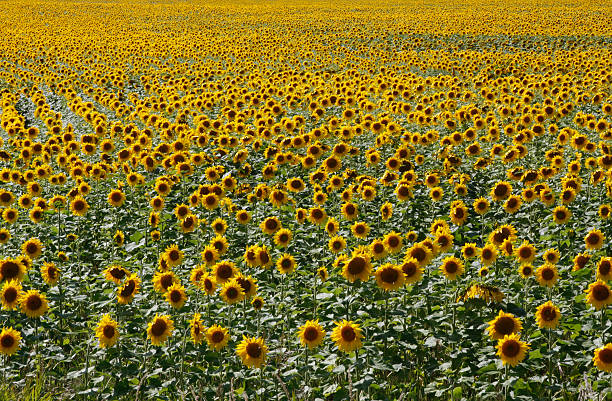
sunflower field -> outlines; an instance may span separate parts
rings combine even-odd
[[[532,0],[400,1],[238,0],[211,2],[200,0],[5,0],[0,9],[0,400],[612,400],[612,4],[608,1]]]

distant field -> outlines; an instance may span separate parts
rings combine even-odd
[[[612,52],[612,4],[607,1],[321,1],[87,1],[24,0],[0,2],[0,378],[0,400],[612,400],[612,394]]]

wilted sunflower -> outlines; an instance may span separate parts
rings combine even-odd
[[[612,343],[609,343],[604,346],[595,350],[594,352],[593,361],[594,365],[600,370],[606,372],[612,372]]]
[[[194,345],[199,345],[204,341],[205,337],[205,328],[201,319],[201,315],[199,313],[195,313],[192,319],[189,320],[191,336]]]
[[[21,249],[23,254],[34,260],[39,257],[42,253],[43,246],[41,241],[37,238],[32,238],[27,240],[22,244]]]
[[[209,347],[217,351],[219,351],[224,348],[227,344],[230,338],[228,333],[228,329],[215,324],[208,328],[206,332],[206,340]]]
[[[361,329],[358,324],[352,322],[352,321],[343,320],[335,323],[336,325],[331,334],[331,338],[335,343],[339,350],[346,352],[351,352],[361,347],[363,335]]]
[[[308,346],[311,350],[321,344],[325,337],[326,333],[323,329],[319,323],[317,318],[317,320],[311,320],[307,321],[304,325],[299,328],[298,338],[300,339],[300,343],[304,346]]]
[[[186,294],[185,289],[181,284],[177,282],[168,287],[165,293],[165,298],[167,302],[175,308],[179,309],[183,307],[187,299],[187,295]]]
[[[597,310],[601,309],[612,303],[612,292],[608,286],[604,281],[599,280],[591,284],[585,291],[587,294],[587,302],[593,306]]]
[[[0,292],[0,301],[2,304],[2,308],[8,310],[12,310],[16,309],[22,294],[22,286],[18,281],[14,280],[5,281]]]
[[[510,334],[517,333],[522,330],[522,324],[520,320],[510,313],[506,313],[500,310],[498,316],[494,319],[488,322],[489,324],[487,330],[489,335],[492,339],[497,340],[501,339],[505,336]]]
[[[101,348],[105,348],[112,347],[117,341],[119,336],[118,323],[111,318],[109,314],[105,314],[100,321],[97,326],[95,331],[97,336],[99,340],[99,344]]]
[[[536,314],[535,312],[537,324],[541,328],[545,328],[554,329],[558,324],[559,320],[561,316],[559,308],[550,301],[549,301],[537,307]]]
[[[4,355],[9,356],[15,354],[20,347],[20,343],[22,338],[20,333],[16,330],[10,327],[3,327],[0,333],[0,353]]]
[[[497,354],[501,359],[504,365],[508,364],[514,367],[524,359],[529,346],[528,344],[520,340],[520,336],[515,333],[514,334],[506,335],[498,340],[497,346]]]
[[[21,294],[19,301],[20,308],[28,317],[33,318],[37,318],[43,315],[48,309],[48,303],[45,295],[40,293],[36,290],[33,289]]]
[[[253,368],[253,367],[260,368],[265,362],[266,356],[268,349],[262,338],[258,338],[243,336],[243,339],[237,347],[236,352],[245,366]]]
[[[174,329],[174,325],[172,321],[169,316],[165,315],[159,316],[157,313],[152,320],[148,325],[147,332],[147,336],[151,341],[152,345],[162,345],[171,336]]]

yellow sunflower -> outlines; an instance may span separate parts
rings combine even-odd
[[[595,350],[594,352],[593,361],[594,365],[600,370],[607,372],[612,372],[612,343],[609,343],[604,346]]]
[[[119,336],[118,323],[109,316],[111,315],[105,314],[100,321],[97,326],[95,331],[97,336],[99,340],[99,344],[101,348],[105,348],[112,347],[117,341]]]
[[[520,335],[513,333],[515,334],[506,335],[498,340],[497,346],[497,355],[501,358],[504,365],[508,364],[514,367],[524,359],[529,348],[528,344],[520,340]]]
[[[20,347],[20,343],[22,338],[20,333],[16,330],[10,327],[3,327],[0,333],[0,353],[4,355],[8,356],[12,355],[16,353]]]
[[[28,317],[33,318],[37,318],[43,315],[48,309],[48,303],[45,295],[40,293],[36,290],[33,289],[21,294],[19,301],[20,308]]]
[[[260,368],[265,362],[266,356],[268,349],[262,338],[256,337],[258,338],[243,336],[243,339],[237,347],[236,352],[245,366],[253,368],[253,367]]]
[[[335,343],[339,350],[346,352],[351,352],[361,347],[363,335],[361,329],[358,324],[352,322],[352,321],[343,320],[335,323],[336,325],[331,334],[331,338]]]
[[[558,324],[559,320],[561,316],[559,308],[550,301],[549,301],[537,307],[536,314],[535,312],[537,324],[541,328],[545,328],[554,329]]]
[[[510,313],[506,313],[500,310],[498,315],[492,320],[488,322],[489,325],[487,329],[489,335],[492,339],[497,340],[502,339],[504,336],[520,332],[522,329],[522,324],[520,320]]]
[[[160,315],[156,314],[152,321],[148,325],[147,332],[147,336],[151,341],[152,345],[163,345],[166,341],[172,334],[174,330],[174,324],[170,317],[166,315]]]
[[[319,323],[317,318],[317,320],[311,320],[307,321],[304,325],[300,327],[298,335],[299,340],[303,346],[307,346],[311,349],[316,347],[321,344],[325,337],[326,333],[323,329]]]
[[[390,263],[387,263],[382,265],[375,271],[374,275],[376,279],[378,287],[385,291],[396,290],[400,288],[404,285],[405,281],[405,276],[403,271],[401,267]]]
[[[230,337],[228,333],[228,329],[215,324],[210,327],[206,330],[206,340],[209,347],[217,351],[219,351],[225,347],[229,341]]]

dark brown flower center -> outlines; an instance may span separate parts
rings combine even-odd
[[[515,324],[514,319],[510,317],[505,316],[497,319],[496,320],[494,324],[495,331],[501,335],[507,335],[513,333],[513,332],[515,328]]]
[[[177,303],[181,301],[182,297],[181,293],[177,290],[173,290],[170,294],[170,298],[173,303]]]
[[[167,328],[167,325],[165,321],[161,319],[157,319],[151,328],[151,332],[153,336],[158,337],[164,334]]]
[[[592,289],[593,298],[597,301],[601,302],[606,300],[608,299],[610,295],[610,291],[605,285],[599,284]]]
[[[226,291],[226,295],[229,299],[233,299],[237,298],[239,293],[237,289],[233,287],[231,287]]]
[[[261,357],[262,353],[262,349],[261,347],[258,343],[250,342],[246,347],[246,352],[248,356],[254,359]]]
[[[358,256],[353,258],[349,261],[347,269],[349,273],[353,275],[357,275],[361,273],[365,270],[366,266],[366,260],[362,257]]]
[[[350,326],[346,326],[341,329],[341,336],[343,340],[347,342],[351,342],[355,340],[356,336],[355,330],[351,327]]]
[[[230,266],[223,264],[218,267],[217,272],[217,276],[225,280],[231,277],[233,272],[232,268]]]
[[[38,296],[34,295],[29,297],[28,298],[26,302],[26,306],[28,310],[35,311],[39,310],[42,306],[42,299]]]
[[[13,347],[15,343],[15,338],[11,335],[4,335],[0,341],[1,346],[6,349],[9,348]]]
[[[390,284],[394,283],[398,280],[399,276],[399,275],[398,271],[392,268],[385,268],[381,273],[381,280],[386,283],[390,283]]]
[[[549,306],[547,306],[541,310],[541,317],[543,321],[549,322],[555,320],[557,314],[554,308]]]
[[[116,331],[114,327],[110,325],[106,325],[103,329],[103,333],[104,337],[109,338],[109,339],[114,337]]]
[[[605,364],[612,364],[612,350],[608,348],[605,348],[599,352],[599,359]]]
[[[545,281],[549,281],[553,279],[554,277],[554,271],[550,268],[545,268],[542,272],[542,277]]]
[[[508,340],[503,343],[502,347],[502,351],[503,355],[509,358],[513,358],[517,356],[519,354],[520,350],[520,345],[517,341],[513,340]]]
[[[19,272],[19,267],[17,263],[10,261],[5,261],[2,265],[0,269],[0,273],[1,273],[4,280],[10,280],[18,276]]]
[[[135,284],[134,280],[129,280],[131,281],[128,281],[121,291],[120,294],[122,297],[127,297],[131,296],[134,291],[136,287],[136,282]]]
[[[595,233],[590,233],[587,237],[586,242],[591,245],[595,245],[599,243],[599,236]]]
[[[459,267],[457,263],[454,261],[450,261],[445,264],[445,269],[447,273],[452,274],[456,273],[457,272]]]
[[[5,302],[10,303],[8,304],[15,302],[18,296],[18,292],[14,287],[10,287],[5,290],[3,295]]]

